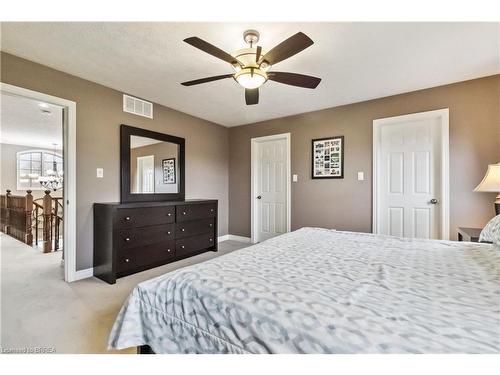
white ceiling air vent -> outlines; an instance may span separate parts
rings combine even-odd
[[[123,111],[137,115],[153,119],[153,103],[149,102],[124,94],[123,97]]]

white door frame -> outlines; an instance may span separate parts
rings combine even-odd
[[[279,134],[254,138],[251,139],[251,243],[256,243],[258,225],[257,224],[258,218],[256,214],[255,199],[255,191],[257,191],[257,180],[255,177],[257,170],[257,161],[258,155],[256,151],[257,143],[267,141],[286,139],[286,151],[287,161],[286,172],[287,180],[286,187],[287,191],[286,198],[286,207],[287,211],[286,220],[286,231],[290,233],[291,227],[291,142],[290,144],[291,137],[290,133]]]
[[[436,110],[415,113],[399,116],[377,119],[373,120],[373,170],[372,177],[373,189],[372,202],[373,206],[372,215],[372,233],[379,233],[378,212],[378,183],[377,179],[378,175],[379,146],[380,132],[382,126],[385,125],[397,124],[406,121],[412,121],[440,117],[441,133],[441,201],[440,208],[441,230],[441,239],[448,240],[450,231],[449,225],[449,108]]]
[[[64,216],[63,220],[64,230],[64,273],[65,281],[70,282],[77,280],[76,261],[76,103],[72,101],[16,86],[0,82],[0,91],[11,94],[29,98],[60,106],[65,107],[65,120],[63,126],[63,147],[64,183],[63,187],[64,201]]]

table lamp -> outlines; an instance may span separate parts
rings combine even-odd
[[[496,198],[495,203],[495,209],[496,215],[500,215],[500,163],[496,164],[489,164],[486,174],[480,184],[473,190],[479,192],[492,192],[499,193]]]

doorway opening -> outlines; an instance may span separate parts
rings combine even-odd
[[[2,257],[7,267],[9,258],[13,262],[32,261],[40,260],[40,268],[52,271],[66,281],[73,281],[77,279],[75,245],[75,151],[76,103],[41,93],[1,83],[1,113],[2,131],[0,135],[1,161],[1,178],[0,182],[1,204],[1,226],[2,236],[8,236],[18,241],[13,252],[9,245],[2,247]],[[15,244],[11,239],[5,243]]]

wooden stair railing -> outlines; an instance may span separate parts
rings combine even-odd
[[[44,198],[34,200],[30,190],[27,190],[26,196],[15,196],[11,194],[11,190],[7,190],[5,195],[0,195],[0,230],[8,235],[21,241],[31,246],[35,243],[37,246],[40,236],[39,232],[41,228],[41,238],[43,242],[43,252],[57,251],[61,248],[60,241],[61,228],[63,224],[63,206],[61,202],[63,198],[50,196],[50,191],[46,189]]]
[[[43,252],[59,251],[60,247],[60,239],[61,227],[63,223],[63,206],[61,202],[63,198],[59,197],[50,197],[50,190],[45,190],[45,196],[34,201],[34,213],[35,243],[38,243],[39,237],[39,228],[41,222],[41,234],[43,246]]]
[[[1,231],[27,244],[32,245],[33,241],[32,228],[33,197],[31,194],[31,190],[28,190],[26,196],[16,196],[12,195],[9,189],[5,195],[1,195],[0,199],[1,213],[0,211],[1,221]]]

